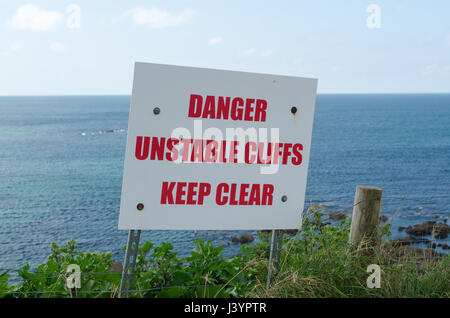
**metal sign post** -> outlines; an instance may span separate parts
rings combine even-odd
[[[136,262],[141,231],[142,230],[130,230],[129,232],[128,239],[123,267],[122,275],[119,294],[119,298],[128,297],[132,288],[133,281]]]
[[[283,234],[283,230],[272,230],[271,244],[269,260],[267,280],[266,289],[269,289],[272,280],[277,276],[279,269],[280,257],[282,244]]]

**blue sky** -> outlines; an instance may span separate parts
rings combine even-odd
[[[0,0],[0,95],[123,94],[131,94],[133,67],[135,61],[182,65],[319,78],[318,93],[392,93],[450,92],[450,2],[446,0],[422,1],[363,1],[359,0],[345,1],[233,1],[104,1],[23,1]],[[374,16],[377,12],[367,9],[370,4],[376,4],[380,15]],[[368,26],[368,18],[380,24]]]

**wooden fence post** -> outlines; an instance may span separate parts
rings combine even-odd
[[[363,239],[374,241],[378,240],[376,231],[379,223],[382,189],[375,187],[357,185],[356,189],[350,233],[349,238],[349,243],[353,244],[357,244]]]

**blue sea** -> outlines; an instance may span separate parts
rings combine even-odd
[[[117,260],[122,260],[124,253],[121,248],[126,244],[127,232],[117,229],[130,96],[57,96],[51,97],[0,97],[0,268],[18,269],[28,263],[33,267],[45,261],[50,252],[50,242],[61,244],[75,237],[81,250],[112,251]],[[355,188],[359,184],[383,187],[382,213],[393,219],[392,234],[394,238],[408,235],[397,230],[398,226],[406,226],[429,221],[445,222],[450,213],[450,94],[376,94],[372,95],[319,95],[317,99],[306,200],[306,205],[321,203],[327,208],[325,212],[340,211],[351,214]],[[196,238],[210,240],[216,245],[225,245],[224,255],[229,256],[238,252],[241,245],[230,243],[233,236],[256,232],[228,231],[144,231],[141,240],[149,240],[156,244],[170,240],[181,257],[189,254]],[[441,242],[449,244],[449,238]]]

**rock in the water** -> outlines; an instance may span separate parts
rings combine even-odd
[[[346,215],[344,213],[337,211],[333,212],[330,212],[329,214],[329,218],[333,220],[340,220],[345,219]]]
[[[410,226],[405,229],[406,233],[417,236],[430,235],[434,232],[436,238],[441,239],[446,238],[450,232],[450,228],[447,224],[441,223],[437,223],[433,221],[428,221],[421,224],[417,224],[413,226],[415,227]]]
[[[450,246],[448,244],[436,243],[431,243],[427,246],[430,248],[434,248],[441,247],[446,250],[449,249],[450,249]]]
[[[384,215],[381,215],[379,221],[379,223],[385,223],[388,219],[388,217]]]
[[[298,231],[297,229],[286,229],[281,231],[284,233],[282,234],[295,235],[299,232]],[[272,230],[262,230],[260,231],[264,237],[268,237],[271,234]]]
[[[299,232],[298,231],[297,229],[285,229],[287,230],[283,230],[284,235],[285,234],[291,235],[295,235]]]
[[[235,243],[247,243],[252,242],[254,241],[254,237],[250,234],[245,234],[238,237],[232,237],[232,242]]]
[[[123,268],[123,266],[122,262],[116,262],[112,264],[110,269],[108,270],[111,272],[122,272]]]
[[[253,236],[249,234],[245,234],[240,237],[240,242],[243,243],[247,243],[252,242],[254,241],[254,237]]]
[[[406,227],[399,226],[398,229],[398,231],[402,231],[408,228]]]
[[[389,241],[395,246],[399,246],[410,245],[416,243],[429,243],[431,242],[427,239],[421,238],[416,238],[409,236],[406,237],[393,240]]]

